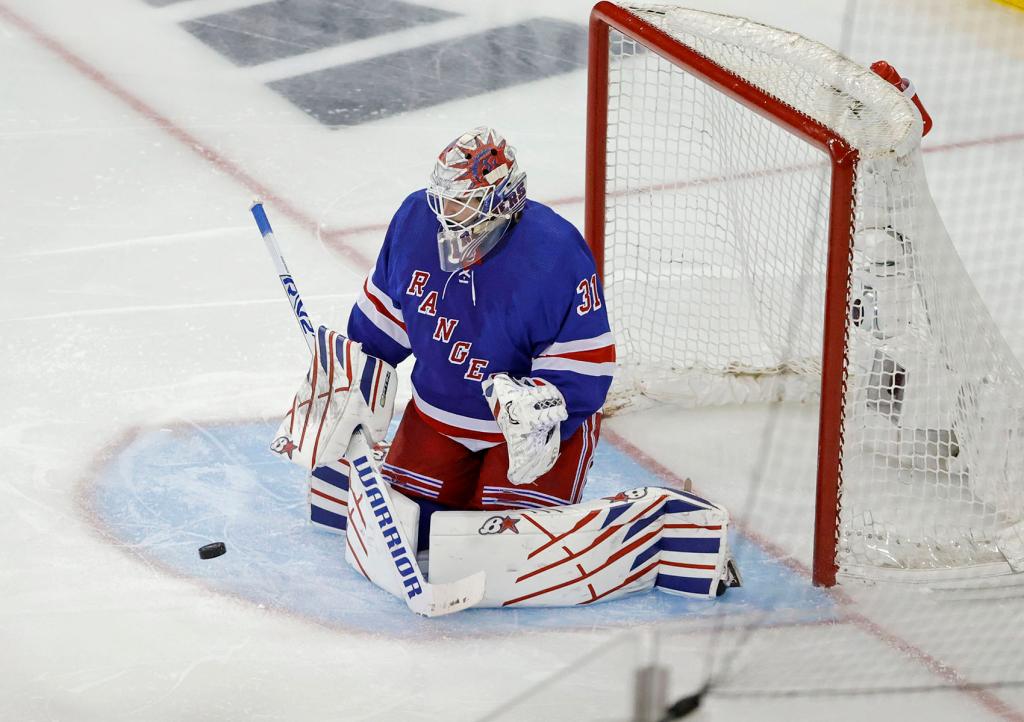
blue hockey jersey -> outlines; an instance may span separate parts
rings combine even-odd
[[[421,189],[407,197],[393,218],[377,260],[349,317],[348,337],[361,343],[365,352],[396,365],[412,353],[416,359],[412,373],[413,401],[433,428],[475,451],[505,441],[480,390],[483,379],[502,371],[514,377],[538,376],[557,386],[565,398],[569,417],[561,426],[562,439],[570,437],[584,420],[602,407],[613,376],[615,353],[601,286],[590,250],[574,226],[543,204],[529,200],[519,220],[495,249],[469,269],[447,273],[440,269],[436,236],[439,225]]]

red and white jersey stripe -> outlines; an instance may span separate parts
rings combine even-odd
[[[479,419],[453,413],[439,408],[423,400],[413,385],[413,405],[428,425],[438,432],[461,444],[472,451],[476,451],[497,445],[505,440],[503,435],[494,419]]]
[[[551,343],[533,362],[532,371],[550,370],[568,371],[591,376],[613,376],[615,368],[615,347],[611,331],[598,336],[571,341]]]
[[[371,278],[367,277],[364,283],[363,290],[357,299],[356,304],[366,316],[378,329],[404,348],[410,349],[411,347],[402,311],[393,302],[387,294],[375,286]]]

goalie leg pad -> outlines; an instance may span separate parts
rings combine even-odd
[[[654,585],[660,591],[684,596],[713,597],[720,595],[719,581],[728,586],[738,586],[738,574],[734,576],[729,567],[732,562],[728,549],[728,514],[716,514],[707,500],[690,493],[680,493],[683,498],[667,500],[664,509],[665,516],[659,548],[659,568]]]
[[[485,582],[484,574],[480,572],[443,584],[427,582],[416,560],[418,508],[416,504],[390,488],[377,469],[363,432],[358,430],[353,436],[348,451],[352,469],[350,477],[350,516],[346,541],[346,560],[368,579],[405,601],[412,611],[427,616],[437,616],[458,611],[477,604],[484,594]]]
[[[486,571],[487,585],[485,596],[477,606],[563,606],[594,603],[656,588],[674,594],[709,599],[717,597],[722,589],[735,585],[728,542],[728,511],[694,494],[658,487],[645,487],[619,493],[612,497],[569,506],[500,512],[439,512],[433,515],[430,542],[431,582],[442,583],[481,570]]]
[[[343,533],[347,529],[350,466],[348,460],[342,459],[335,462],[330,462],[314,468],[310,476],[309,500],[310,506],[310,520],[313,525],[323,530],[336,533]]]

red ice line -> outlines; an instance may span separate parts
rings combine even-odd
[[[728,175],[707,176],[686,181],[676,181],[664,182],[615,191],[608,193],[608,197],[621,197],[670,189],[693,188],[746,178],[759,178],[785,174],[815,168],[820,164],[805,163]],[[1005,144],[1024,140],[1024,133],[1014,133],[1003,135],[957,141],[929,146],[921,149],[924,154],[940,153],[974,147]],[[374,231],[378,232],[387,229],[387,224],[372,224],[344,229],[337,229],[323,232],[321,236],[327,245],[333,247],[337,242],[337,250],[344,256],[348,247],[337,239],[352,235]],[[546,205],[555,206],[577,205],[585,201],[585,196],[577,194],[546,200]]]
[[[1024,715],[993,692],[975,687],[970,687],[960,672],[907,640],[885,629],[877,623],[858,612],[852,611],[852,600],[840,589],[833,588],[826,591],[843,609],[846,615],[845,620],[900,651],[907,657],[917,661],[929,671],[952,684],[952,688],[972,698],[987,709],[1008,722],[1024,722]],[[609,428],[601,430],[606,440],[634,459],[642,466],[663,479],[672,487],[685,488],[685,481],[658,461]],[[740,533],[755,543],[778,561],[809,581],[811,577],[811,570],[791,556],[778,545],[752,530],[737,519],[733,519],[732,524]]]
[[[35,41],[55,54],[67,64],[141,115],[150,120],[185,147],[263,199],[269,201],[287,217],[314,235],[320,232],[320,226],[316,221],[269,187],[255,178],[230,159],[210,147],[166,116],[113,80],[107,75],[63,44],[20,15],[0,3],[0,16],[29,35]],[[330,232],[324,235],[330,238],[333,247],[350,261],[361,271],[370,266],[370,261],[362,252],[339,239],[361,229],[352,229],[346,232]]]

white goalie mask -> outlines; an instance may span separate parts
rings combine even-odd
[[[488,127],[479,127],[463,134],[446,146],[438,156],[427,190],[428,204],[441,224],[437,236],[441,268],[449,272],[466,268],[478,262],[500,242],[526,203],[526,176],[517,165],[515,151],[498,132]]]

